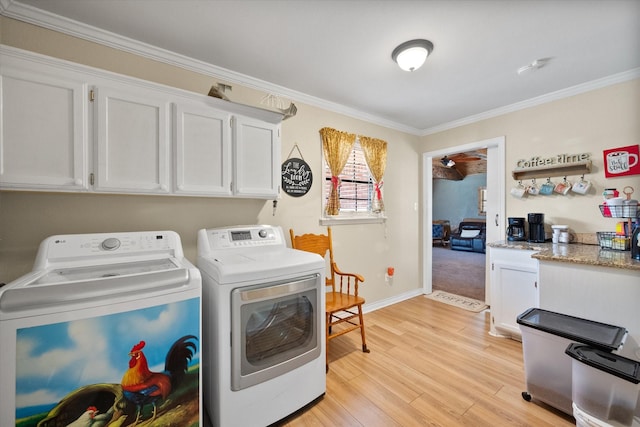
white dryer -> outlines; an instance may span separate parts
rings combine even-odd
[[[179,236],[171,231],[62,235],[49,237],[41,243],[32,272],[0,288],[0,417],[0,426],[16,426],[28,419],[34,425],[66,425],[79,421],[121,424],[135,418],[146,420],[155,417],[154,425],[172,425],[189,426],[202,423],[200,362],[201,356],[201,276],[199,270],[184,257]]]
[[[324,395],[326,389],[325,366],[325,260],[318,255],[288,248],[280,226],[255,225],[200,230],[198,234],[198,265],[203,275],[203,329],[206,357],[203,361],[204,406],[214,427],[263,427],[280,420]]]

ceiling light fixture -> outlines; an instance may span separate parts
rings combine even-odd
[[[423,65],[426,59],[431,53],[434,47],[433,43],[427,40],[421,39],[415,39],[402,43],[394,49],[391,56],[394,61],[398,64],[400,68],[406,71],[415,71]]]
[[[448,168],[454,167],[456,163],[451,159],[450,159],[446,156],[444,156],[441,160],[442,165]]]

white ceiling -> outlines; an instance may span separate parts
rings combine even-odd
[[[1,14],[77,35],[178,63],[200,68],[227,82],[242,83],[295,101],[310,103],[412,133],[423,134],[563,96],[640,76],[640,0],[243,0],[0,0]],[[400,70],[390,57],[396,45],[416,37],[431,40],[436,47],[424,66],[412,73]],[[519,75],[515,70],[539,58],[553,58],[544,68]]]

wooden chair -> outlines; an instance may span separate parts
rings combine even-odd
[[[326,351],[327,355],[326,368],[328,372],[328,356],[329,340],[352,331],[359,329],[361,334],[362,344],[362,351],[366,353],[370,352],[366,344],[362,306],[366,300],[358,295],[359,284],[364,282],[364,278],[358,274],[342,272],[334,261],[333,256],[331,227],[328,227],[328,234],[312,234],[294,235],[294,231],[290,229],[291,244],[294,249],[315,253],[326,259],[327,251],[329,255],[330,270],[326,278],[326,286],[332,289],[326,293],[325,315],[326,319]]]

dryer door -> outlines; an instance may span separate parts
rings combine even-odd
[[[232,361],[232,389],[236,391],[262,382],[290,371],[318,357],[321,351],[320,333],[319,327],[323,310],[319,307],[320,297],[320,275],[314,275],[283,283],[271,283],[232,290]]]

